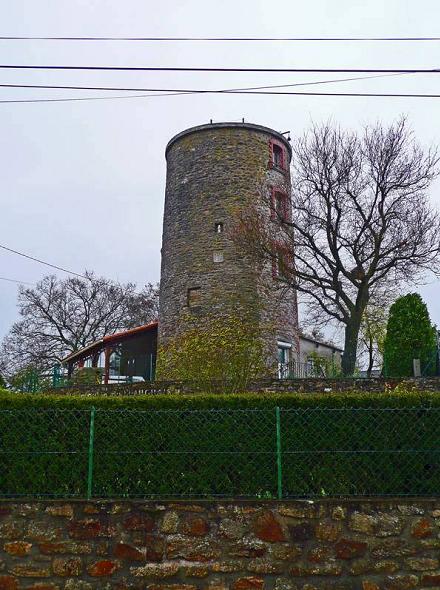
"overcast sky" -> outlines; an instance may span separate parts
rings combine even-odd
[[[117,100],[23,104],[0,104],[0,243],[78,272],[89,269],[102,276],[142,284],[159,280],[162,219],[166,167],[164,152],[168,140],[180,130],[203,123],[244,119],[282,131],[291,130],[292,137],[303,132],[312,123],[332,119],[345,127],[355,128],[379,120],[387,124],[404,112],[422,145],[440,144],[439,99],[208,95],[191,95]],[[439,0],[311,0],[307,1],[209,0],[0,0],[0,35],[63,36],[325,36],[434,36],[439,34],[440,8]],[[0,63],[11,64],[232,67],[351,68],[440,68],[440,43],[167,43],[0,41]],[[81,72],[0,70],[2,84],[52,84],[195,88],[221,88],[314,81],[347,76],[342,75],[237,73]],[[440,93],[438,75],[406,75],[322,86],[322,91]],[[48,268],[0,250],[0,276],[33,283],[49,272]],[[10,89],[0,88],[0,99],[110,96],[97,91]],[[16,302],[17,284],[0,281],[0,338],[17,318]],[[432,319],[440,325],[439,281],[418,289],[428,304]],[[439,182],[432,188],[432,201],[440,206]]]

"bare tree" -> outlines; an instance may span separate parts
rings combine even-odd
[[[328,125],[315,126],[293,145],[292,212],[288,216],[273,205],[267,191],[262,191],[263,203],[248,212],[239,225],[239,239],[259,258],[279,260],[280,249],[287,253],[295,251],[294,264],[284,264],[283,274],[286,284],[302,293],[308,305],[309,314],[321,315],[344,325],[345,339],[342,366],[345,375],[354,374],[359,333],[363,315],[373,293],[419,279],[425,271],[440,271],[440,217],[429,205],[427,190],[438,173],[438,156],[435,150],[424,151],[416,142],[403,117],[386,129],[380,125],[366,127],[361,134],[346,132]],[[272,208],[271,216],[275,221],[268,222],[264,209]]]
[[[381,366],[383,359],[383,351],[386,332],[387,319],[388,311],[386,306],[373,305],[369,304],[364,312],[360,328],[359,340],[361,351],[367,359],[366,375],[370,377],[375,366]]]
[[[121,284],[108,279],[95,277],[93,273],[85,272],[85,279],[75,277],[62,280],[54,276],[47,276],[33,288],[19,287],[18,304],[21,319],[15,323],[1,345],[0,354],[0,366],[5,375],[10,375],[25,367],[47,368],[61,361],[66,355],[83,347],[106,335],[157,319],[158,288],[148,283],[139,294],[134,283]]]

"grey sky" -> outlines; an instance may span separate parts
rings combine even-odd
[[[166,166],[164,152],[167,141],[181,129],[210,121],[246,119],[282,131],[291,130],[292,136],[303,132],[312,120],[318,122],[331,118],[343,126],[356,128],[379,119],[386,124],[404,112],[422,144],[440,143],[439,111],[440,99],[412,99],[208,95],[142,98],[106,101],[0,105],[0,243],[81,273],[86,267],[111,278],[140,283],[159,280],[161,229]],[[438,34],[440,7],[438,0],[329,0],[291,1],[224,0],[218,3],[205,0],[175,1],[123,0],[0,0],[0,35],[77,36],[432,36]],[[440,43],[160,43],[0,41],[0,62],[6,64],[123,65],[151,66],[421,68],[440,67]],[[283,74],[248,74],[9,71],[0,70],[0,83],[104,85],[219,88],[314,81],[339,75]],[[440,93],[438,75],[408,75],[322,86],[323,91]],[[50,269],[0,250],[0,275],[34,283]],[[0,338],[18,316],[15,305],[17,285],[0,280]],[[101,92],[0,89],[0,99],[109,96]],[[418,289],[427,302],[433,320],[440,324],[439,281]],[[432,189],[432,200],[440,205],[439,182]]]

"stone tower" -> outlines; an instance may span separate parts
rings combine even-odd
[[[191,317],[194,322],[203,322],[207,315],[227,312],[238,305],[256,309],[260,321],[272,327],[263,335],[268,363],[273,367],[276,360],[281,363],[296,359],[298,343],[297,303],[295,294],[282,289],[274,268],[257,270],[233,238],[234,226],[241,212],[258,198],[264,191],[274,203],[290,204],[290,174],[291,146],[283,135],[269,128],[254,124],[225,122],[198,126],[185,130],[171,139],[166,148],[167,174],[163,230],[160,302],[159,338],[162,343],[175,334],[183,317]],[[268,205],[268,220],[271,213]]]

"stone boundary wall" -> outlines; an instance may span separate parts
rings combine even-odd
[[[173,502],[139,501],[4,501],[0,503],[0,590],[7,590],[282,590],[398,590],[440,588],[440,499],[362,499],[349,501],[325,499],[316,502],[300,501],[278,502],[271,501]]]
[[[440,377],[431,377],[429,378],[405,379],[371,378],[303,378],[282,380],[269,378],[251,382],[245,390],[249,393],[265,393],[269,392],[286,393],[328,393],[333,392],[356,391],[362,393],[377,392],[381,393],[388,389],[393,390],[398,384],[422,391],[440,392]],[[113,396],[134,395],[183,394],[206,393],[206,385],[188,382],[160,381],[142,383],[78,386],[67,388],[60,388],[50,389],[47,393],[59,395],[77,393],[83,393],[89,395],[109,395]],[[214,384],[209,388],[212,393],[226,393],[224,384]]]

